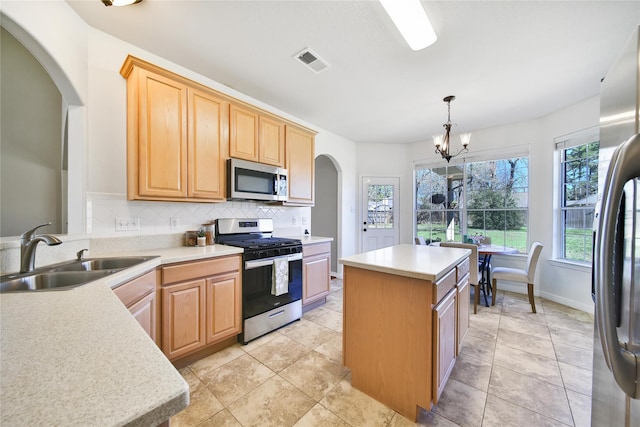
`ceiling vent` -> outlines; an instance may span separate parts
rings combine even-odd
[[[315,72],[318,73],[330,67],[330,66],[326,61],[319,57],[316,53],[312,51],[308,48],[305,49],[297,53],[294,57]]]

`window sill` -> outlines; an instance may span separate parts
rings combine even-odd
[[[550,264],[556,267],[564,268],[587,273],[590,273],[592,268],[591,264],[583,263],[579,263],[574,261],[570,261],[561,259],[549,259]]]

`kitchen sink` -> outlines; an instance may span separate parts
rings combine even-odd
[[[78,286],[96,280],[114,273],[116,271],[104,270],[98,270],[94,271],[64,271],[49,272],[26,275],[22,275],[0,282],[0,292],[27,291],[63,289]]]
[[[18,273],[0,276],[0,293],[10,292],[56,290],[70,289],[110,275],[122,270],[156,258],[155,256],[135,256],[131,257],[110,257],[78,260],[42,267],[28,273],[18,274]]]
[[[118,270],[136,265],[147,261],[155,257],[114,257],[112,258],[99,258],[74,261],[55,268],[51,271],[83,271],[106,270]]]

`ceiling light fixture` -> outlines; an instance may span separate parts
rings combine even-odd
[[[444,98],[443,101],[447,103],[448,109],[448,117],[447,122],[442,126],[446,129],[443,135],[433,135],[434,146],[436,147],[435,152],[440,155],[449,162],[451,158],[455,157],[463,152],[467,152],[471,137],[471,133],[465,133],[460,135],[460,138],[463,148],[455,154],[451,155],[449,151],[450,149],[450,134],[451,128],[455,125],[451,123],[450,116],[450,104],[456,97],[452,95]]]
[[[143,0],[101,0],[104,5],[107,6],[125,6],[139,3]]]
[[[437,36],[428,18],[420,0],[379,0],[383,7],[398,29],[412,50],[417,51],[429,46],[437,41]]]

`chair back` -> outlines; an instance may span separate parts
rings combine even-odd
[[[527,266],[528,283],[534,283],[535,273],[539,257],[544,246],[539,242],[534,242],[531,247],[528,255]]]
[[[448,247],[466,249],[470,249],[472,253],[470,257],[470,278],[469,280],[471,284],[476,285],[478,284],[479,277],[478,266],[478,247],[473,244],[460,243],[454,242],[441,242],[440,245],[442,247]]]
[[[423,237],[417,236],[419,237],[415,237],[415,244],[420,245],[426,245],[426,243],[424,237]]]

